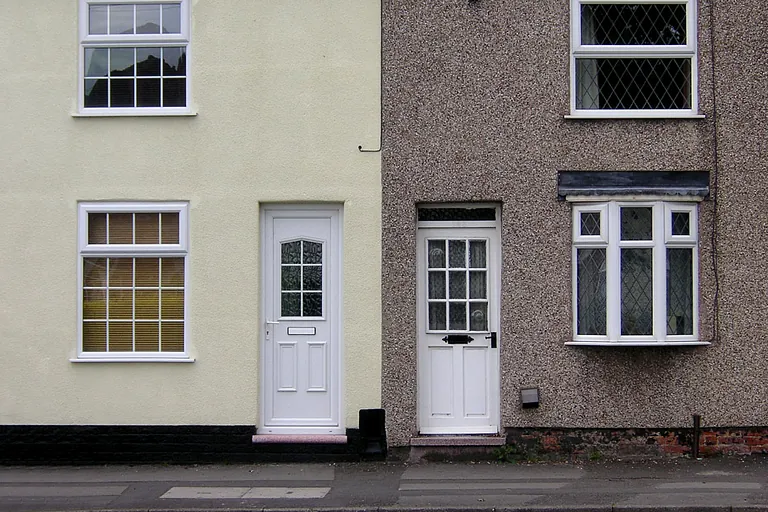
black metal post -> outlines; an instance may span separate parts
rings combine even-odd
[[[693,414],[693,431],[692,452],[692,456],[695,460],[699,458],[699,441],[700,437],[701,417],[699,414]]]

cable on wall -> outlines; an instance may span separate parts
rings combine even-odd
[[[718,341],[720,330],[720,315],[719,301],[720,290],[717,247],[718,241],[718,191],[719,160],[718,145],[718,121],[715,52],[715,0],[710,0],[709,8],[711,77],[713,148],[712,156],[713,162],[711,197],[713,208],[713,215],[711,235],[711,262],[714,275],[713,317],[712,336],[712,341]]]

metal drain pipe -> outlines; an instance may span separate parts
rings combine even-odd
[[[693,414],[693,430],[692,453],[692,458],[697,459],[699,458],[699,442],[701,430],[701,415],[697,414]]]

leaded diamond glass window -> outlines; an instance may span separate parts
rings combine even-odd
[[[695,27],[695,3],[691,0],[679,0],[662,3],[650,0],[639,0],[629,3],[615,1],[589,2],[582,0],[571,0],[574,40],[572,53],[574,74],[573,108],[579,111],[662,111],[676,110],[694,114],[696,38],[691,36]]]
[[[322,263],[323,251],[322,243],[303,240],[285,242],[281,244],[281,317],[317,317],[322,316],[323,294],[323,267]]]
[[[574,205],[574,222],[578,223],[574,235],[574,284],[575,316],[574,321],[575,341],[647,342],[652,341],[697,341],[696,294],[697,285],[696,266],[697,250],[696,227],[696,208],[695,204],[655,202],[636,203],[611,201],[607,203]],[[600,232],[593,222],[599,219],[615,227],[604,236],[593,236]]]
[[[431,239],[427,241],[428,319],[428,329],[434,331],[488,331],[488,294],[487,241],[467,239]]]

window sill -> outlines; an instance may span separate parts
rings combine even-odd
[[[94,109],[93,111],[85,110],[71,113],[71,116],[75,118],[106,117],[194,117],[198,115],[197,111],[190,110],[186,109],[172,110],[171,111],[154,109],[144,110],[135,110],[131,109],[123,110],[110,110]]]
[[[635,110],[629,111],[608,110],[604,111],[585,111],[564,115],[564,119],[569,120],[612,120],[635,119],[686,119],[697,120],[706,118],[705,114],[697,114],[687,111],[639,111]]]
[[[591,346],[614,347],[660,347],[683,346],[707,346],[711,344],[709,341],[669,341],[665,342],[643,341],[572,341],[564,343],[567,346]]]
[[[71,358],[69,362],[76,363],[194,363],[196,359],[185,356],[183,357],[101,357],[81,357]]]

